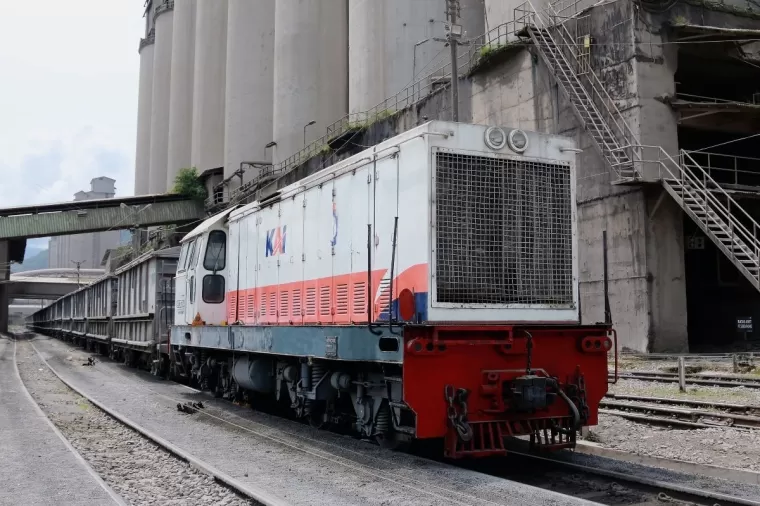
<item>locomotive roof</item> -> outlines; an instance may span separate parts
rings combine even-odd
[[[181,241],[181,243],[185,243],[191,239],[202,234],[211,228],[215,226],[236,209],[237,207],[233,206],[205,220],[185,236]]]

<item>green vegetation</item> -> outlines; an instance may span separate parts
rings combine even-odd
[[[367,128],[375,123],[392,117],[399,113],[401,111],[394,111],[390,109],[385,109],[380,111],[379,111],[367,119],[363,121],[359,121],[349,122],[347,126],[347,131],[355,130],[359,130]]]
[[[194,200],[204,200],[207,196],[206,190],[199,177],[198,170],[194,167],[189,168],[182,168],[176,176],[174,186],[170,193],[183,195]]]
[[[491,62],[500,55],[520,45],[519,43],[515,42],[500,43],[497,42],[483,45],[476,53],[469,71],[467,75],[472,75],[476,73]]]
[[[487,44],[481,47],[478,52],[478,58],[484,58],[488,57],[496,52],[501,48],[506,45],[498,43],[496,44]]]

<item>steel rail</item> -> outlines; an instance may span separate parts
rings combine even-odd
[[[642,488],[653,489],[653,492],[657,493],[659,498],[666,499],[662,494],[674,494],[678,499],[692,501],[701,504],[713,504],[712,501],[720,501],[720,506],[760,506],[760,500],[755,500],[738,497],[718,492],[694,488],[672,483],[626,473],[564,461],[560,459],[517,451],[512,451],[508,453],[525,458],[548,463],[580,472],[614,479],[619,483],[633,484],[633,488]]]
[[[619,416],[635,420],[639,420],[649,423],[661,423],[699,428],[722,427],[729,427],[755,430],[760,429],[760,417],[723,412],[694,409],[682,409],[672,405],[635,403],[629,402],[603,400],[600,404],[600,412]],[[713,423],[704,419],[714,419],[725,420],[727,423]],[[651,414],[665,415],[665,417],[657,416],[651,416]]]
[[[710,407],[720,409],[729,412],[737,411],[746,413],[748,412],[760,414],[760,405],[755,405],[728,403],[719,401],[684,399],[665,398],[661,397],[608,393],[605,398],[621,400],[625,400],[643,402],[669,404],[698,407]]]
[[[719,376],[715,379],[710,379],[710,376],[700,378],[689,374],[686,378],[686,384],[725,387],[743,387],[755,389],[760,389],[760,377],[757,381],[750,378],[736,378],[724,376]],[[670,375],[670,373],[645,373],[627,372],[618,374],[618,379],[635,379],[645,381],[672,383],[678,383],[678,379],[677,375]]]

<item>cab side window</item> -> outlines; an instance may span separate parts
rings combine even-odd
[[[178,267],[178,272],[181,272],[185,270],[185,263],[187,256],[189,244],[187,243],[186,243],[181,246],[180,254],[177,265]]]
[[[224,269],[226,264],[226,233],[220,230],[216,230],[209,233],[203,264],[204,269],[216,273],[216,272]]]

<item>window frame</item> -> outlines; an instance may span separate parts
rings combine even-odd
[[[226,250],[227,234],[222,230],[213,230],[208,234],[202,265],[205,270],[215,273],[224,270],[226,267]],[[217,266],[213,265],[209,266],[207,263],[209,259],[210,261],[211,245],[221,244],[220,255],[211,261],[217,265]],[[218,236],[222,238],[221,242],[215,241]],[[221,266],[217,268],[220,262]]]
[[[202,280],[202,292],[201,297],[204,303],[209,304],[220,304],[224,303],[226,296],[226,281],[224,276],[219,274],[205,274]],[[208,300],[206,292],[206,280],[209,278],[217,278],[221,279],[221,292],[219,300]]]

